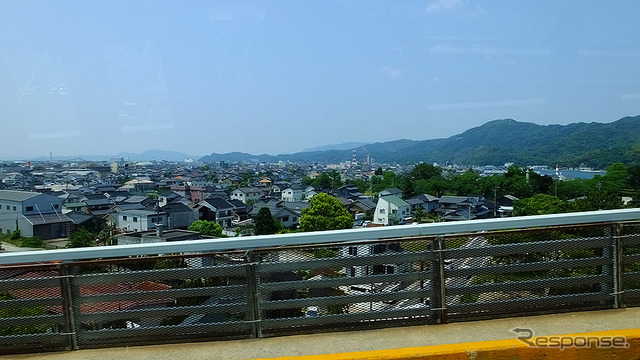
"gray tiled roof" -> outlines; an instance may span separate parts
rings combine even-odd
[[[67,216],[63,214],[59,213],[46,213],[48,214],[27,215],[23,215],[32,225],[36,225],[49,224],[65,222],[72,222],[72,220]]]
[[[34,192],[19,191],[5,190],[0,190],[0,200],[21,201],[23,201],[36,196],[40,195],[40,193]]]

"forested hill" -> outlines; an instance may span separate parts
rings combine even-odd
[[[475,165],[500,165],[511,162],[521,165],[543,165],[578,166],[582,164],[596,168],[603,168],[615,162],[630,164],[640,163],[640,116],[623,118],[611,123],[577,123],[566,125],[539,125],[532,123],[519,122],[511,119],[494,120],[445,139],[438,139],[419,141],[401,140],[364,145],[356,148],[359,159],[369,154],[376,162],[402,162],[451,163]],[[273,156],[235,153],[231,154],[214,154],[203,157],[202,161],[206,162],[251,160],[262,161],[323,161],[338,162],[352,160],[352,150],[331,150],[299,153]]]

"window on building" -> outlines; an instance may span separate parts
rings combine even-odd
[[[379,254],[384,253],[387,249],[387,245],[383,244],[373,245],[372,252],[374,254]]]
[[[122,219],[124,220],[122,221],[127,221],[127,216],[125,215],[123,215]]]
[[[381,214],[385,214],[385,209],[381,208],[380,211]]]
[[[24,209],[28,212],[29,212],[34,210],[33,206],[28,206]]]
[[[137,217],[133,217],[133,222],[137,222],[138,221]]]
[[[348,252],[350,256],[351,255],[356,256],[357,254],[357,247],[353,246],[352,246],[348,248]]]
[[[6,210],[10,210],[10,205],[6,205]]]
[[[284,216],[283,218],[282,216],[282,221],[284,222],[288,222],[289,220],[289,216]]]
[[[13,211],[17,211],[17,207],[15,206],[13,206]]]

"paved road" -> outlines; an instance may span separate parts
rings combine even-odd
[[[16,252],[27,251],[42,250],[44,249],[38,248],[18,247],[12,244],[4,242],[3,241],[0,245],[4,250],[6,252]]]

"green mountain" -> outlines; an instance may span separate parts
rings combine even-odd
[[[436,139],[420,141],[400,140],[363,145],[355,148],[359,158],[369,155],[377,162],[403,162],[450,163],[474,165],[500,165],[511,162],[521,165],[545,165],[578,166],[582,164],[596,168],[604,168],[614,162],[629,164],[640,163],[640,116],[626,117],[611,123],[576,123],[565,125],[540,125],[507,119],[495,120],[445,139]],[[212,154],[204,157],[200,160],[205,162],[254,160],[259,161],[319,161],[338,162],[352,160],[352,149],[345,150],[317,151],[273,156],[269,155],[254,155],[237,153],[229,154]]]

